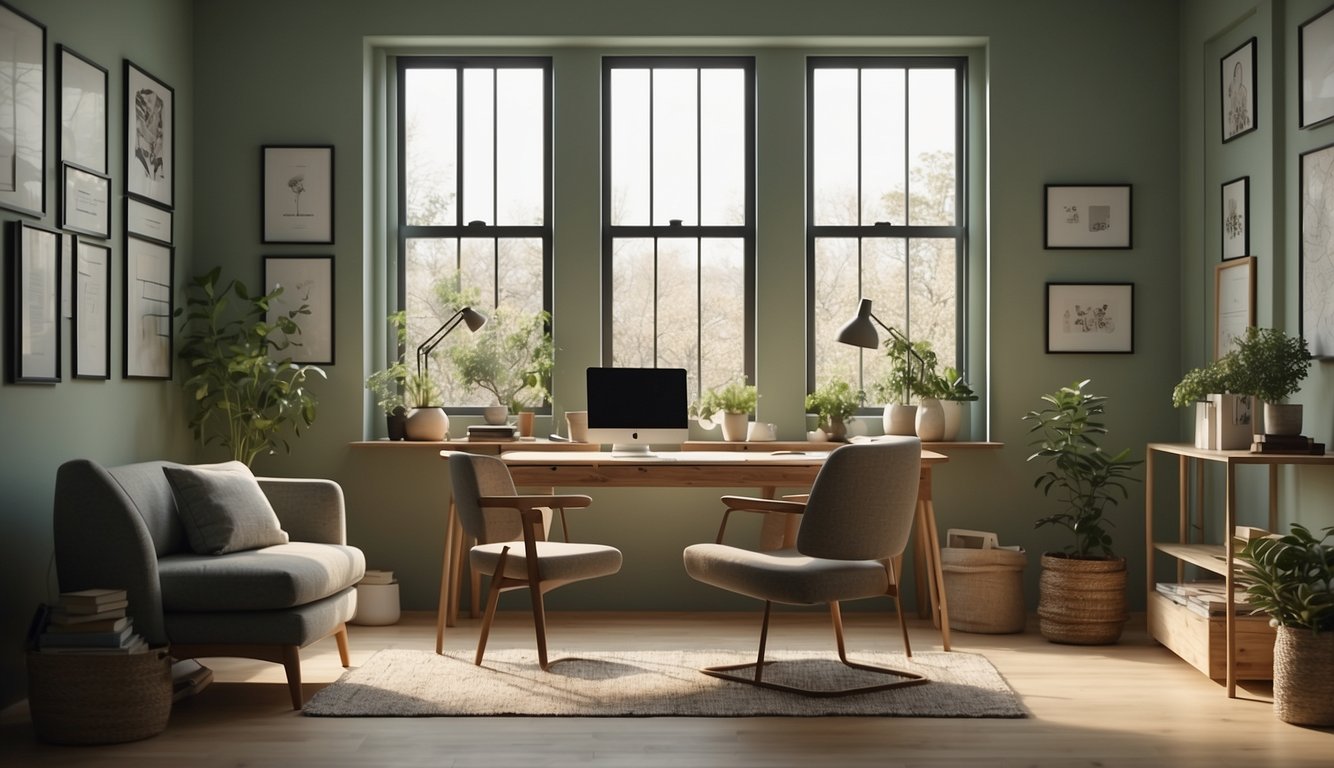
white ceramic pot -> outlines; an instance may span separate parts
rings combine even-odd
[[[745,442],[747,435],[748,414],[742,413],[721,413],[722,437],[724,441],[735,442]],[[715,422],[719,417],[715,415]]]
[[[412,408],[408,413],[405,429],[407,439],[417,441],[442,441],[448,436],[449,420],[443,408],[438,407]]]
[[[925,442],[937,442],[942,440],[945,430],[945,418],[941,402],[935,398],[923,398],[917,408],[915,420],[915,432],[920,439]]]
[[[486,406],[483,411],[484,420],[489,425],[501,425],[505,423],[508,416],[508,406],[498,404],[496,405]]]
[[[912,405],[890,404],[885,407],[882,422],[884,434],[891,435],[901,435],[912,436],[916,434],[916,413],[917,407]]]
[[[941,441],[957,441],[965,411],[968,405],[968,401],[961,401],[941,400],[940,403],[944,418],[944,428]]]

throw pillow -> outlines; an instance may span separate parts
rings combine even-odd
[[[193,551],[200,554],[216,555],[288,543],[289,537],[282,529],[275,512],[249,468],[240,462],[230,462],[209,467],[167,466],[163,469],[175,497],[178,513]]]

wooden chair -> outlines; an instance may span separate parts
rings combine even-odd
[[[839,601],[881,596],[893,598],[907,656],[912,657],[907,628],[899,602],[896,561],[905,550],[913,523],[920,469],[921,447],[919,439],[906,437],[842,446],[832,452],[818,475],[805,501],[724,496],[725,512],[715,543],[691,545],[683,551],[685,567],[692,579],[765,601],[757,661],[750,663],[704,668],[703,673],[724,679],[811,696],[842,696],[926,683],[920,674],[849,661],[846,654]],[[828,603],[840,661],[851,668],[897,677],[893,682],[833,690],[816,690],[764,681],[765,652],[771,607],[774,602],[803,605]],[[802,514],[795,547],[776,551],[755,552],[722,544],[728,519],[732,511]],[[732,674],[741,670],[754,670],[750,675]]]
[[[452,451],[448,456],[454,500],[464,535],[479,542],[469,550],[473,570],[492,577],[474,663],[481,664],[500,592],[525,587],[530,592],[539,663],[543,670],[549,670],[543,597],[546,592],[569,583],[618,573],[622,563],[622,552],[610,546],[546,541],[544,517],[551,510],[588,507],[592,499],[584,495],[518,495],[506,465],[498,458]]]

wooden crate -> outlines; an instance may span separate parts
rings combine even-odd
[[[1226,680],[1226,630],[1224,617],[1205,617],[1186,608],[1155,592],[1149,596],[1147,610],[1149,632],[1152,637],[1212,679],[1221,682]],[[1237,680],[1272,680],[1273,648],[1276,633],[1265,616],[1238,616],[1236,622],[1236,662]]]

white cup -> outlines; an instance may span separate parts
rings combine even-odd
[[[574,442],[588,442],[588,411],[566,411],[565,416],[567,423],[569,438]]]
[[[748,442],[763,442],[776,440],[776,435],[777,429],[774,423],[757,422],[749,423],[747,438]]]

